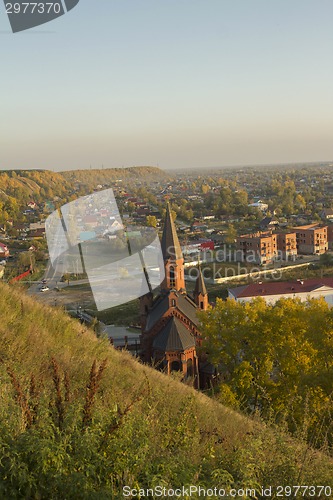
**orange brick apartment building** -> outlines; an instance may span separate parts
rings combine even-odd
[[[328,226],[320,226],[317,224],[310,224],[293,228],[296,234],[297,244],[298,253],[303,254],[307,254],[312,255],[321,254],[325,253],[328,249]]]
[[[270,263],[276,259],[291,260],[298,254],[311,255],[319,255],[325,253],[329,247],[329,241],[333,240],[333,230],[327,226],[321,226],[317,224],[311,224],[302,226],[294,227],[291,232],[286,232],[272,233],[271,231],[261,232],[239,236],[236,241],[237,243],[237,256],[239,260],[261,264],[266,264]]]
[[[269,231],[267,232],[259,232],[241,236],[237,238],[237,255],[240,260],[260,264],[268,264],[278,258],[285,260],[291,259],[297,254],[296,237],[296,233],[273,233]]]
[[[292,260],[296,257],[297,253],[297,238],[295,232],[288,232],[284,233],[280,232],[281,233],[277,233],[277,244],[279,255],[283,260]]]

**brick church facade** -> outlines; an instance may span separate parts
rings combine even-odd
[[[150,363],[169,374],[173,371],[183,372],[184,378],[193,377],[194,385],[202,388],[208,385],[212,374],[212,367],[196,352],[201,344],[201,335],[199,329],[199,322],[196,314],[198,310],[206,310],[208,306],[208,295],[202,274],[199,267],[193,297],[187,294],[185,283],[184,268],[184,260],[170,208],[168,203],[161,244],[165,271],[165,278],[161,285],[160,294],[154,298],[152,291],[140,298],[141,335],[142,357],[144,362]]]

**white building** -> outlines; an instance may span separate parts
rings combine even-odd
[[[234,288],[228,290],[228,297],[240,302],[247,302],[257,297],[261,297],[269,304],[273,304],[282,298],[299,298],[302,302],[307,300],[309,298],[317,298],[324,297],[327,303],[331,306],[333,306],[333,278],[329,277],[324,278],[316,278],[305,280],[301,280],[285,282],[264,282],[254,283]]]
[[[260,210],[264,212],[268,210],[268,204],[264,203],[260,200],[257,201],[257,202],[249,204],[248,206],[250,207],[257,208]]]

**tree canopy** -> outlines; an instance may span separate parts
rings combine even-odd
[[[299,432],[302,428],[311,444],[322,445],[328,442],[331,447],[333,442],[331,411],[333,388],[333,312],[323,298],[302,302],[298,299],[281,299],[274,305],[268,305],[261,297],[247,303],[217,299],[216,307],[200,314],[203,337],[203,348],[208,354],[208,359],[219,368],[219,396],[223,402],[246,410],[250,412],[257,411],[266,418],[272,418],[276,421],[284,420],[292,432]]]

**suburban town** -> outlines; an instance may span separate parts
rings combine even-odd
[[[0,174],[2,192],[8,194],[3,200],[0,243],[0,273],[2,280],[14,285],[24,286],[28,293],[42,303],[63,308],[86,324],[93,324],[96,331],[106,334],[112,344],[119,349],[125,349],[147,360],[152,356],[145,351],[145,328],[142,317],[142,307],[137,300],[102,311],[97,310],[87,275],[77,258],[64,262],[64,254],[58,258],[54,268],[50,265],[46,235],[46,218],[58,208],[75,199],[92,200],[93,196],[111,188],[114,198],[113,205],[95,205],[92,201],[79,208],[79,214],[72,226],[73,245],[80,244],[85,254],[90,253],[93,259],[97,243],[99,251],[103,248],[104,260],[121,248],[127,238],[140,237],[144,227],[151,227],[161,234],[165,229],[165,219],[167,206],[177,236],[187,290],[194,297],[198,284],[198,264],[200,269],[201,285],[207,295],[205,299],[214,307],[217,297],[245,302],[261,296],[270,305],[283,297],[298,298],[303,301],[317,297],[324,297],[329,306],[333,304],[333,183],[332,164],[319,165],[297,165],[266,169],[250,168],[237,170],[211,171],[205,176],[187,172],[171,173],[148,167],[129,169],[132,175],[128,178],[119,171],[91,170],[83,177],[80,172],[66,172],[62,174],[50,174],[53,178],[46,191],[42,185],[32,191],[29,183],[37,181],[41,173],[7,172]],[[201,375],[201,386],[209,386],[211,375]],[[128,271],[121,268],[119,272],[124,279]],[[12,195],[19,192],[18,187],[22,190],[20,198]],[[66,192],[60,175],[65,177]]]
[[[333,499],[333,130],[332,1],[194,0],[91,1],[63,0],[31,2],[5,0],[0,15],[1,54],[0,215],[0,500],[196,500]]]
[[[126,408],[116,410],[116,420],[112,416],[111,435],[121,429],[123,433],[109,439],[108,415],[103,416],[100,426],[106,428],[98,446],[121,450],[129,431],[127,416],[137,404],[140,417],[150,404],[165,407],[165,391],[170,387],[168,402],[176,410],[178,425],[187,425],[199,418],[202,422],[198,435],[204,447],[211,443],[216,453],[224,457],[226,438],[234,443],[235,451],[244,442],[250,450],[253,445],[252,418],[276,433],[273,449],[282,441],[283,453],[290,452],[289,439],[298,439],[298,430],[306,424],[305,447],[312,445],[323,471],[321,477],[329,484],[333,436],[331,427],[333,296],[333,163],[322,163],[216,169],[203,174],[194,170],[164,171],[156,167],[134,167],[119,169],[94,169],[57,172],[36,170],[0,171],[0,266],[4,337],[12,334],[15,347],[11,352],[22,353],[20,365],[28,362],[29,375],[21,378],[7,365],[7,384],[14,392],[12,404],[18,405],[24,428],[20,435],[38,428],[43,418],[38,408],[42,404],[31,369],[40,357],[45,385],[50,377],[54,388],[44,410],[55,428],[67,433],[74,394],[65,371],[62,380],[58,358],[70,370],[90,372],[88,382],[83,380],[79,406],[79,434],[94,426],[94,407],[103,372],[109,370],[105,382],[108,391],[117,370],[117,386],[124,384],[121,398],[129,398]],[[188,397],[194,398],[205,397],[202,413],[189,409]],[[99,365],[95,357],[90,368],[82,352],[90,345],[92,354],[99,350]],[[208,424],[206,407],[214,403],[213,416],[225,411],[214,424]],[[236,491],[245,498],[257,498],[256,490],[239,487]],[[131,392],[128,383],[135,387],[138,372],[145,393]],[[157,387],[161,398],[148,403],[150,391]],[[308,475],[319,469],[310,459],[305,466]],[[72,349],[81,353],[77,364],[68,359]],[[1,353],[6,364],[6,348],[12,344],[4,341]],[[192,443],[196,435],[190,428],[186,438]],[[175,448],[172,444],[168,460],[173,464]],[[170,418],[159,410],[159,418],[165,418],[163,430]],[[235,475],[240,463],[235,457],[236,465],[228,469]],[[25,379],[29,385],[24,397],[21,387]],[[293,451],[292,460],[299,461],[299,449]],[[109,355],[121,357],[109,359],[109,369],[104,361]],[[269,459],[275,463],[278,459],[274,451]],[[309,417],[304,409],[308,404],[312,410]],[[331,495],[331,485],[322,491]],[[101,460],[98,447],[95,459]],[[48,346],[58,341],[56,349]],[[56,353],[51,359],[49,349]],[[240,426],[238,418],[246,419]]]
[[[139,178],[128,181],[117,177],[111,182],[98,183],[106,177],[107,171],[97,170],[95,185],[92,171],[88,182],[71,172],[64,174],[71,190],[64,195],[56,185],[54,197],[43,196],[43,190],[39,191],[37,196],[29,198],[30,192],[22,194],[23,200],[10,196],[2,200],[3,212],[1,224],[0,256],[1,260],[0,274],[5,281],[35,280],[30,271],[37,266],[40,276],[46,265],[48,256],[45,235],[45,220],[55,209],[78,196],[101,192],[111,186],[120,212],[118,219],[111,214],[111,209],[87,209],[77,221],[76,233],[79,242],[106,241],[112,247],[120,237],[121,220],[133,232],[136,226],[150,226],[161,232],[167,201],[171,207],[185,263],[186,279],[191,280],[191,262],[201,261],[204,277],[209,285],[215,285],[239,280],[246,275],[251,279],[261,280],[260,276],[270,276],[269,271],[275,270],[275,281],[278,268],[282,278],[284,268],[299,268],[298,277],[304,279],[311,268],[329,265],[333,248],[333,210],[332,205],[333,179],[329,164],[284,167],[283,171],[263,170],[252,168],[221,172],[210,172],[205,176],[184,172],[171,176],[166,172],[150,170],[149,180]],[[0,175],[4,180],[4,193],[10,183],[24,183],[26,179],[8,172]],[[59,277],[65,281],[76,279],[80,273],[73,266],[73,271]],[[256,181],[260,175],[260,184]]]

